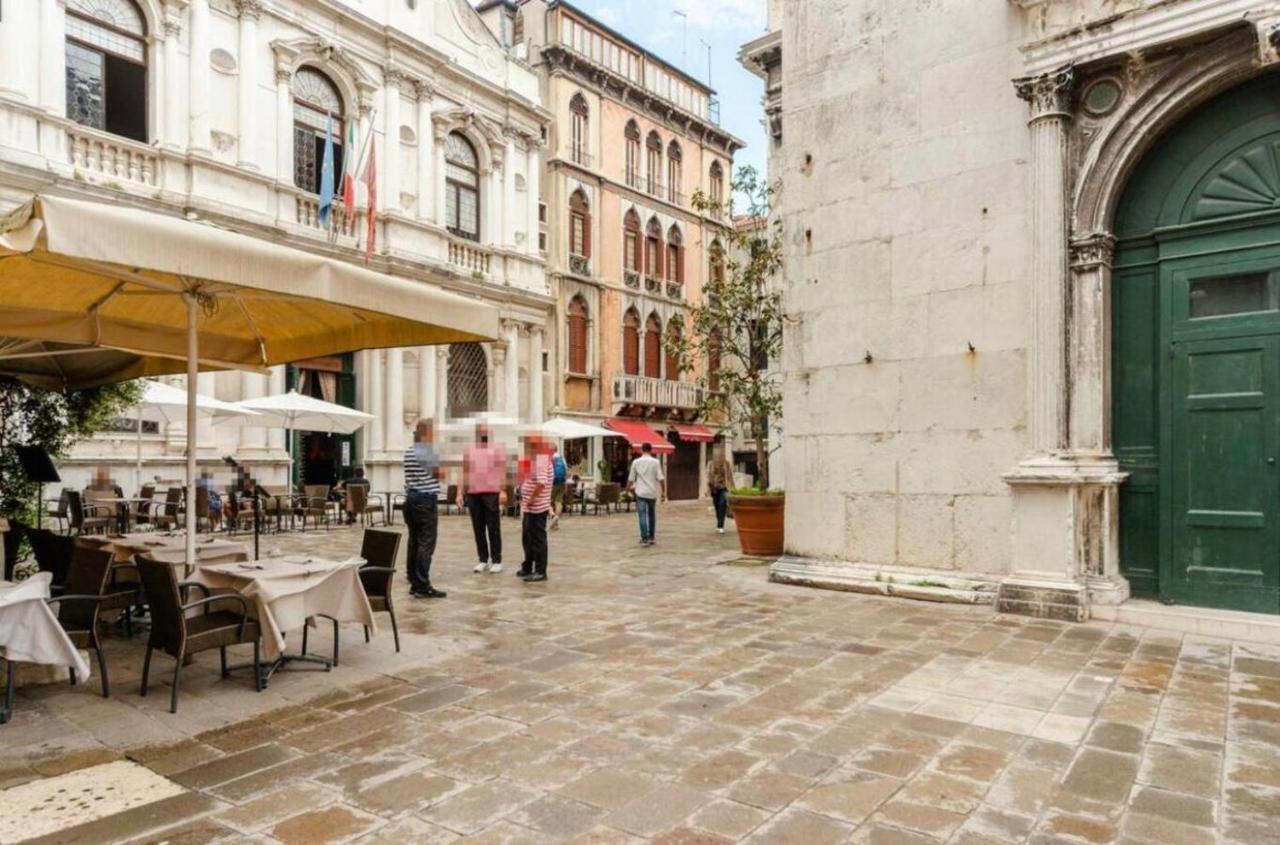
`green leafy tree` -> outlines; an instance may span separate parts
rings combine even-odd
[[[28,522],[33,520],[37,486],[27,482],[14,447],[21,445],[41,445],[56,459],[63,458],[75,443],[105,429],[111,420],[120,416],[141,398],[142,386],[139,381],[66,392],[33,388],[13,379],[0,376],[0,515]]]
[[[668,349],[685,373],[694,371],[700,362],[705,365],[703,415],[737,429],[746,428],[754,439],[758,469],[757,488],[769,490],[768,451],[768,426],[777,425],[782,409],[781,374],[769,367],[781,354],[785,317],[782,289],[782,226],[774,211],[778,187],[764,180],[753,167],[742,167],[735,176],[730,195],[742,197],[746,217],[729,229],[727,247],[710,256],[711,270],[700,301],[689,305],[690,330],[684,335],[668,339]],[[735,221],[733,200],[720,205],[700,190],[692,198],[693,205],[702,212]]]

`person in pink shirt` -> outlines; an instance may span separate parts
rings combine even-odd
[[[551,494],[554,477],[551,444],[534,435],[525,442],[525,453],[530,463],[530,470],[521,487],[522,515],[522,535],[524,558],[519,575],[527,582],[547,581],[548,550],[547,523],[551,508]]]
[[[477,552],[478,562],[473,571],[477,573],[498,573],[502,571],[501,509],[505,502],[505,489],[508,479],[507,455],[501,446],[492,440],[489,426],[477,423],[474,444],[465,451],[462,467],[462,477],[457,496],[459,507],[465,507],[470,515]]]

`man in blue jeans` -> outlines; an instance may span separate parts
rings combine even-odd
[[[635,497],[640,526],[641,544],[652,546],[656,538],[656,505],[659,499],[666,500],[665,477],[660,461],[652,455],[652,445],[646,442],[641,446],[642,455],[631,463],[627,489],[632,491]]]

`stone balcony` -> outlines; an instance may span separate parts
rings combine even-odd
[[[158,187],[160,178],[160,160],[154,148],[148,145],[72,123],[66,131],[66,147],[68,163],[78,172],[97,174],[111,181],[132,183],[149,187]]]
[[[695,412],[701,409],[707,391],[702,385],[692,382],[677,381],[639,376],[624,375],[615,377],[613,381],[613,400],[616,406],[629,406],[685,412]]]

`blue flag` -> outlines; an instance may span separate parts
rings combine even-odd
[[[331,214],[335,192],[334,153],[332,133],[332,114],[327,114],[326,132],[321,175],[319,211],[320,222],[323,227],[328,227]]]

